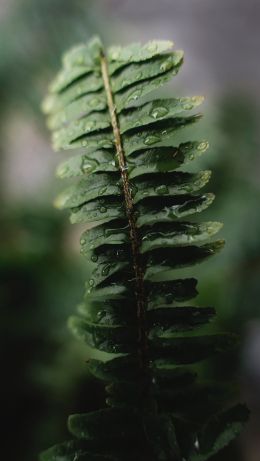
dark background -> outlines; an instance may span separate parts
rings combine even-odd
[[[89,352],[72,338],[66,327],[66,320],[82,297],[87,268],[79,254],[79,236],[82,230],[69,225],[67,215],[52,209],[53,199],[62,186],[55,178],[55,166],[62,155],[53,154],[40,105],[50,79],[59,68],[61,53],[70,46],[99,33],[107,45],[154,39],[170,39],[186,52],[183,70],[165,90],[167,96],[202,94],[207,98],[202,110],[206,116],[195,133],[198,138],[210,140],[211,150],[196,166],[213,169],[213,177],[209,189],[217,194],[216,202],[203,217],[224,222],[222,236],[228,241],[225,250],[212,261],[192,270],[200,282],[200,302],[215,305],[219,313],[218,322],[223,328],[241,333],[243,348],[239,363],[242,397],[246,398],[252,410],[251,421],[242,439],[243,461],[260,461],[258,418],[260,375],[260,219],[259,90],[260,71],[259,56],[260,30],[260,3],[256,0],[98,0],[93,1],[67,0],[0,0],[0,189],[1,205],[0,272],[2,361],[3,365],[1,399],[2,421],[6,431],[1,449],[11,461],[34,461],[40,450],[66,437],[66,418],[69,413],[89,410],[103,403],[104,393],[99,383],[87,376],[84,364]],[[224,375],[233,363],[218,365],[218,372]]]

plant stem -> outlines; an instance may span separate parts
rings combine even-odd
[[[135,274],[136,292],[137,307],[138,329],[139,352],[141,367],[144,371],[147,364],[147,341],[145,323],[145,302],[144,283],[142,266],[140,261],[139,240],[135,220],[133,200],[127,170],[127,164],[120,132],[119,122],[114,102],[110,83],[107,60],[103,54],[101,57],[101,68],[111,120],[114,137],[116,152],[117,157],[122,180],[127,218],[129,225],[133,264],[134,274]]]

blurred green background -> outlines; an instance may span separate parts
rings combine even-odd
[[[242,359],[242,389],[254,413],[244,444],[245,461],[259,461],[259,441],[258,419],[260,375],[260,216],[259,95],[260,66],[258,57],[260,3],[256,0],[221,0],[214,2],[207,0],[87,0],[0,0],[0,171],[1,223],[0,256],[1,330],[3,371],[1,399],[2,418],[5,428],[2,453],[6,450],[10,461],[35,461],[40,450],[66,437],[66,418],[69,413],[93,409],[104,403],[104,392],[100,384],[87,376],[84,364],[88,352],[69,335],[65,321],[82,297],[87,268],[79,254],[79,238],[82,228],[70,226],[67,215],[52,209],[53,198],[62,185],[55,178],[55,166],[63,154],[53,155],[40,104],[50,80],[59,67],[62,52],[79,41],[85,41],[94,34],[99,34],[107,45],[154,39],[171,39],[185,51],[185,63],[181,72],[164,92],[168,96],[202,94],[207,97],[203,109],[205,116],[192,139],[208,139],[212,149],[195,167],[211,168],[214,176],[208,189],[218,195],[215,203],[204,215],[205,219],[224,221],[225,225],[221,234],[227,241],[226,249],[212,261],[192,270],[200,282],[200,303],[214,304],[219,312],[218,322],[223,328],[238,331],[245,338]],[[217,364],[224,369],[233,368],[233,363]]]

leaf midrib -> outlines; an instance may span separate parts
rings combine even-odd
[[[101,56],[101,69],[107,100],[113,132],[117,157],[122,181],[126,212],[129,225],[129,231],[133,262],[133,268],[135,276],[136,295],[137,305],[138,333],[139,355],[141,368],[144,370],[147,364],[147,338],[145,324],[145,304],[144,281],[143,271],[141,263],[140,246],[134,212],[134,206],[127,169],[127,165],[120,131],[120,127],[115,103],[114,102],[112,90],[109,75],[107,59],[104,53]]]

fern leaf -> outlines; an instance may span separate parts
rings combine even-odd
[[[166,41],[151,41],[145,45],[135,44],[124,47],[112,47],[106,53],[99,39],[95,38],[89,43],[77,46],[64,55],[62,69],[51,85],[43,106],[48,126],[52,130],[54,150],[76,149],[76,155],[64,161],[57,169],[57,175],[62,178],[79,177],[79,181],[68,188],[55,201],[56,207],[70,209],[72,223],[86,223],[86,228],[81,237],[81,252],[91,268],[91,275],[86,284],[86,292],[77,314],[69,319],[70,330],[92,349],[106,352],[106,361],[89,358],[88,369],[106,384],[108,407],[92,413],[73,415],[69,418],[69,430],[75,439],[56,446],[41,455],[42,461],[77,460],[99,461],[140,460],[168,461],[172,460],[205,461],[222,448],[239,433],[246,418],[244,406],[230,406],[235,390],[222,384],[204,383],[197,369],[197,363],[236,346],[238,338],[208,326],[216,314],[213,307],[192,305],[192,301],[197,294],[195,278],[176,278],[176,270],[202,262],[222,249],[224,241],[211,239],[222,228],[219,222],[185,221],[186,217],[203,211],[213,202],[214,194],[201,192],[210,179],[210,171],[191,173],[179,169],[206,151],[209,144],[203,139],[178,143],[177,132],[200,120],[201,114],[185,115],[202,103],[203,97],[156,99],[142,101],[143,97],[161,86],[177,74],[183,61],[183,52],[171,50],[173,43]]]

